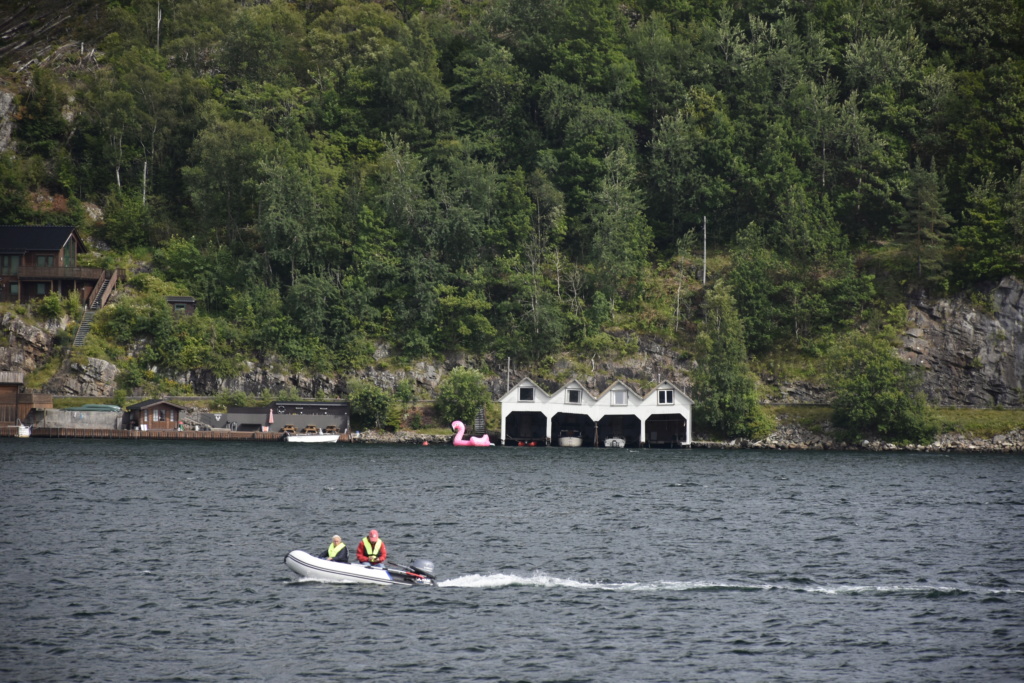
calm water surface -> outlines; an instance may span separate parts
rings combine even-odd
[[[857,454],[357,446],[1,439],[0,455],[0,679],[119,681],[329,680],[424,681],[1020,681],[1024,673],[1024,458],[1004,455],[867,455]],[[351,546],[371,527],[379,529],[394,559],[433,558],[441,579],[439,588],[339,585],[297,580],[282,563],[285,553],[300,547],[318,553],[336,532]]]

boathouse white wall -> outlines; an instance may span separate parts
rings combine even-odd
[[[685,439],[680,439],[680,445],[690,445],[692,441],[692,415],[693,401],[676,385],[667,381],[661,383],[643,397],[620,381],[616,381],[595,397],[576,380],[570,381],[549,395],[529,377],[520,382],[500,398],[501,408],[501,443],[505,444],[508,433],[508,417],[515,413],[541,413],[545,420],[545,443],[552,443],[552,423],[557,414],[588,416],[596,425],[606,416],[633,416],[640,421],[640,445],[648,445],[647,424],[651,417],[681,415],[686,421]],[[610,434],[599,435],[602,439]]]

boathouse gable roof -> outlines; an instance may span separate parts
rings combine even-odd
[[[550,401],[551,395],[542,388],[537,382],[527,376],[515,385],[498,400],[503,403],[508,402],[545,403]],[[519,389],[532,388],[534,391],[534,398],[530,401],[520,398]]]
[[[677,405],[691,407],[693,406],[693,400],[677,385],[669,381],[663,381],[642,398],[641,405]],[[662,402],[662,392],[672,391],[671,401]]]
[[[593,406],[597,400],[578,380],[573,379],[550,394],[550,403],[557,403],[573,405]]]
[[[642,404],[643,400],[642,396],[621,380],[617,380],[597,396],[597,403],[609,405],[615,407],[619,407],[636,406]],[[625,392],[624,403],[617,403],[616,401],[624,397],[614,392],[621,392]]]

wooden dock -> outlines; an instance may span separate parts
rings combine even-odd
[[[202,431],[152,430],[143,431],[137,430],[95,429],[73,428],[34,428],[30,438],[89,438],[108,439],[211,440],[282,442],[285,435],[280,432],[244,432],[221,430]],[[15,437],[17,433],[17,426],[1,426],[0,437]],[[341,434],[338,442],[348,442],[349,434]]]

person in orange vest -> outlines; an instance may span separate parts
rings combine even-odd
[[[319,556],[322,558],[338,562],[348,562],[348,550],[346,546],[339,535],[334,535],[331,542],[326,551]]]
[[[377,530],[371,529],[368,534],[357,546],[356,556],[358,561],[366,564],[377,565],[385,562],[387,553],[386,548],[383,542],[379,537]]]

